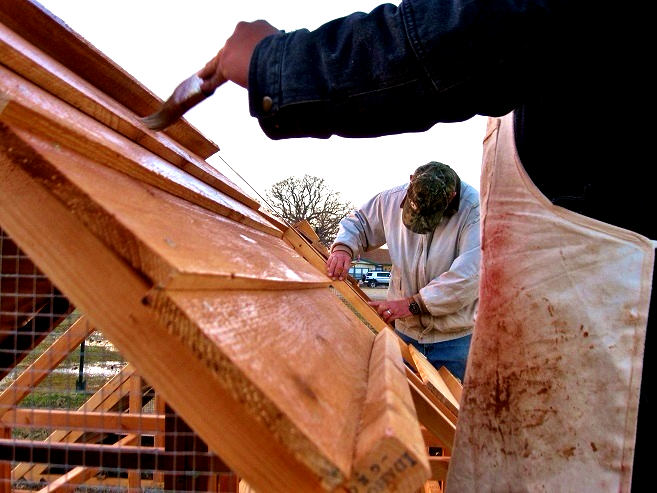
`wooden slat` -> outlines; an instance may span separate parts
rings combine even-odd
[[[358,312],[373,328],[377,333],[385,328],[389,327],[373,308],[367,304],[368,298],[357,285],[352,284],[347,281],[333,281],[331,284]],[[284,231],[284,237],[295,250],[320,272],[326,273],[326,257],[319,252],[305,237],[295,229],[291,227]],[[415,365],[408,349],[408,345],[398,337],[399,346],[405,361],[411,365]]]
[[[73,211],[100,238],[156,284],[173,288],[258,288],[269,286],[273,289],[328,286],[331,280],[316,271],[279,238],[210,212],[79,155],[68,149],[54,147],[22,130],[18,130],[23,140],[7,129],[0,128],[0,151],[4,149],[47,189],[52,190],[64,204],[75,204]]]
[[[160,414],[132,414],[103,411],[93,411],[87,410],[77,411],[50,409],[19,408],[15,407],[4,413],[0,419],[5,426],[23,428],[49,428],[61,430],[97,431],[117,433],[126,433],[147,434],[162,433],[164,429],[164,416]]]
[[[177,454],[167,452],[160,448],[125,445],[120,446],[110,445],[95,445],[71,443],[59,443],[22,440],[8,438],[0,440],[0,461],[7,460],[17,460],[22,462],[34,464],[82,466],[150,470],[171,470],[173,463],[177,458]],[[215,455],[209,452],[205,454],[200,453],[196,454],[196,472],[231,472],[224,463]]]
[[[100,466],[94,467],[89,467],[88,463],[83,466],[79,466],[72,469],[53,481],[38,493],[54,493],[64,491],[69,491],[73,490],[78,486],[83,484],[89,479],[95,476],[100,471]],[[134,445],[137,440],[137,436],[133,435],[127,435],[111,446],[110,447],[123,449],[126,446]],[[140,462],[135,462],[136,466]],[[129,474],[134,471],[129,471]]]
[[[456,416],[458,416],[459,410],[459,403],[452,394],[439,372],[426,358],[421,352],[417,350],[414,346],[410,345],[409,349],[419,374],[423,382],[432,393]]]
[[[0,417],[14,407],[55,368],[68,356],[72,349],[78,346],[94,330],[85,317],[81,317],[74,323],[24,371],[9,385],[0,394]]]
[[[353,460],[353,448],[345,444],[354,444],[362,403],[366,395],[369,358],[374,336],[329,289],[318,289],[271,291],[182,291],[156,290],[149,299],[154,310],[162,316],[161,322],[197,353],[195,358],[214,362],[214,378],[237,400],[244,403],[242,414],[258,421],[312,470],[335,487],[348,478]]]
[[[443,413],[439,408],[442,404],[429,392],[426,389],[419,378],[411,378],[411,373],[409,369],[407,372],[409,386],[419,421],[444,444],[447,449],[451,450],[453,447],[456,429],[455,418],[451,417],[446,413]]]
[[[137,143],[176,166],[238,201],[255,210],[259,209],[259,203],[244,193],[231,181],[212,166],[162,133],[151,131],[143,125],[136,115],[79,77],[74,73],[27,42],[6,27],[0,24],[0,62],[12,71],[106,126]]]
[[[368,389],[359,431],[352,479],[348,487],[348,491],[413,491],[428,479],[430,474],[426,449],[405,375],[403,362],[395,334],[389,329],[384,329],[376,337],[370,358]]]
[[[217,382],[207,360],[203,361],[154,317],[152,310],[142,304],[143,294],[149,287],[139,275],[85,228],[77,218],[45,189],[36,183],[4,153],[0,151],[0,222],[16,242],[72,301],[83,312],[91,315],[102,331],[128,360],[137,362],[140,372],[189,423],[194,423],[195,430],[214,451],[240,476],[246,478],[253,487],[262,491],[283,492],[325,489],[321,478],[312,472],[259,421],[244,411],[244,405]],[[300,349],[299,361],[291,361],[297,367],[308,360]],[[348,342],[342,341],[335,353],[335,359],[339,359],[340,347]],[[239,325],[241,321],[227,315],[231,323]],[[261,369],[263,378],[267,377],[270,368]],[[268,323],[257,333],[270,331]],[[265,348],[261,344],[259,353],[266,353]],[[248,363],[254,367],[257,359]],[[321,344],[318,337],[313,345]]]
[[[0,456],[0,493],[11,493],[12,489],[11,474],[11,469],[13,458],[11,456],[4,458]],[[11,429],[0,425],[0,439],[9,441],[11,438]]]
[[[208,209],[276,236],[281,236],[280,230],[264,220],[260,214],[236,200],[220,192],[206,183],[182,170],[78,111],[4,68],[0,66],[0,103],[3,107],[0,118],[3,122],[25,130],[32,136],[40,135],[47,141],[42,151],[65,152],[65,148],[74,149],[76,153],[104,164],[130,176],[198,204]]]
[[[447,472],[449,467],[450,457],[429,457],[429,463],[431,470],[431,480],[446,481]]]
[[[461,381],[452,374],[448,369],[444,367],[440,367],[438,371],[456,401],[460,403],[462,395],[463,387]]]
[[[110,59],[70,28],[61,20],[35,2],[27,0],[2,0],[2,7],[0,11],[0,22],[40,50],[55,59],[74,73],[139,116],[149,115],[159,108],[162,100],[156,96]],[[218,147],[183,119],[164,132],[182,145],[204,159],[217,152]]]

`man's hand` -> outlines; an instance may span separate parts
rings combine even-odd
[[[346,279],[351,265],[352,258],[348,253],[342,250],[334,250],[329,256],[326,263],[327,267],[327,275],[333,280],[337,279],[342,280]]]
[[[386,323],[390,324],[393,321],[399,318],[405,318],[412,315],[408,308],[410,303],[409,299],[398,299],[400,300],[384,301],[372,301],[368,302],[368,305],[372,306],[383,319]]]
[[[203,69],[196,74],[203,79],[201,90],[207,93],[211,93],[226,81],[231,81],[246,89],[248,85],[248,80],[250,59],[257,44],[267,36],[282,32],[264,20],[258,20],[253,22],[239,22],[231,36],[213,59],[207,63]]]

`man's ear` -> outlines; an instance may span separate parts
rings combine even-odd
[[[449,200],[451,201],[456,195],[456,191],[452,191],[454,192],[451,192],[451,195]]]

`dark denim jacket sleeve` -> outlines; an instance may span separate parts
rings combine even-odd
[[[399,6],[384,4],[367,13],[360,12],[328,22],[314,31],[302,30],[270,36],[259,43],[251,60],[249,80],[249,101],[251,115],[258,118],[263,131],[272,139],[308,136],[322,138],[338,135],[349,137],[370,137],[426,130],[438,122],[464,121],[476,114],[495,116],[506,114],[529,98],[528,89],[539,87],[535,83],[550,66],[543,50],[545,45],[564,33],[558,23],[577,9],[577,1],[571,1],[568,12],[562,0],[405,0]]]

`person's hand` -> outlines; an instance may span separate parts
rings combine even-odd
[[[206,93],[210,93],[227,81],[231,81],[246,89],[248,84],[249,66],[251,57],[256,46],[261,40],[270,35],[282,32],[264,20],[258,20],[253,22],[239,22],[231,36],[213,59],[209,61],[197,75],[202,79],[201,90]]]
[[[350,254],[342,250],[336,250],[329,255],[326,263],[327,269],[327,275],[333,280],[339,279],[342,280],[346,279],[348,275],[352,259]]]
[[[409,299],[398,299],[400,300],[384,301],[369,301],[368,305],[372,306],[383,319],[388,324],[399,318],[405,318],[412,315],[409,309]]]

